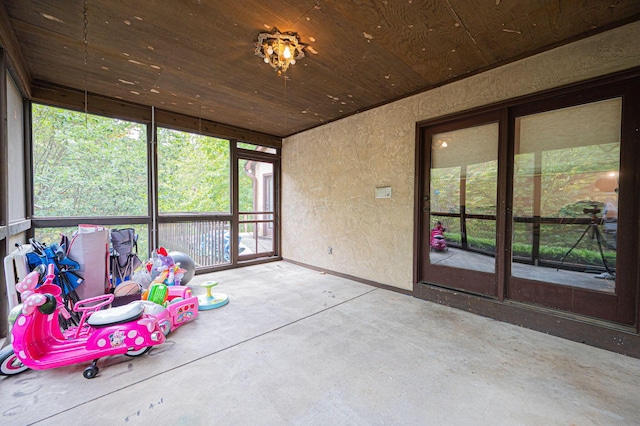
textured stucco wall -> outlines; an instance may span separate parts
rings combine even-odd
[[[283,143],[282,158],[283,184],[282,200],[283,258],[405,289],[412,289],[415,126],[417,122],[619,71],[640,65],[640,23],[636,22],[508,65],[287,138]],[[392,186],[392,199],[374,199],[376,186]],[[330,246],[333,254],[327,254]]]

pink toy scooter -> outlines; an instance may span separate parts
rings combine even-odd
[[[12,345],[8,345],[0,350],[0,375],[10,376],[18,374],[28,369],[15,355]],[[34,292],[44,294],[48,293],[53,295],[57,301],[57,309],[66,321],[70,319],[71,315],[67,310],[61,296],[62,290],[58,285],[52,284],[44,284],[34,290]],[[20,303],[12,308],[9,314],[9,324],[11,329],[17,318],[21,313],[23,305]],[[26,279],[16,286],[22,286],[25,291],[28,289]]]
[[[199,298],[193,295],[192,291],[189,287],[181,286],[169,286],[166,297],[167,306],[145,300],[131,302],[143,305],[145,314],[156,318],[160,329],[165,336],[180,326],[198,317]],[[28,369],[15,354],[11,345],[0,350],[0,375],[10,376],[18,374]],[[50,293],[58,299],[58,309],[64,318],[70,315],[63,306],[60,287],[54,284],[47,285],[43,284],[34,291],[38,293]],[[91,329],[86,323],[80,327],[73,326],[62,332],[65,339],[88,335]],[[88,314],[97,310],[104,305],[100,304],[88,307],[84,312]],[[81,311],[88,301],[84,300],[79,302]],[[20,310],[21,305],[15,307]],[[10,320],[11,325],[16,322]],[[107,298],[109,296],[100,296]]]
[[[60,329],[57,310],[58,303],[54,295],[34,292],[39,277],[37,272],[32,272],[20,283],[16,285],[23,301],[22,313],[18,316],[12,328],[11,341],[15,355],[24,366],[33,369],[39,370],[59,367],[89,361],[93,361],[91,365],[84,370],[83,377],[90,379],[98,374],[97,360],[101,357],[120,354],[135,356],[144,354],[153,346],[163,343],[165,338],[155,317],[145,314],[142,304],[134,303],[111,309],[98,310],[112,302],[114,296],[110,293],[78,302],[74,307],[75,311],[83,313],[79,325],[63,333]],[[51,264],[44,285],[50,284],[54,276]]]

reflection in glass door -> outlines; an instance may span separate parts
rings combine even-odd
[[[618,228],[618,191],[621,144],[622,98],[616,98],[571,107],[520,116],[515,119],[513,190],[513,235],[511,273],[508,294],[513,299],[621,322],[618,293],[617,260],[618,235],[625,230]]]
[[[638,149],[638,118],[640,114],[640,92],[637,81],[622,80],[610,85],[596,85],[592,83],[480,112],[471,112],[419,124],[416,148],[415,279],[419,285],[416,292],[431,300],[442,297],[436,288],[486,295],[500,303],[482,306],[488,311],[509,302],[510,308],[496,308],[509,317],[520,310],[567,318],[574,324],[607,321],[617,326],[638,328],[639,221],[640,201],[638,197],[640,157]],[[558,330],[573,326],[553,322]],[[445,235],[434,238],[442,227]]]
[[[516,123],[514,178],[514,231],[512,276],[613,293],[615,288],[619,158],[620,150],[621,99],[615,99],[517,118]]]
[[[238,255],[241,260],[260,257],[274,256],[274,233],[275,215],[273,178],[274,174],[274,163],[252,159],[238,158],[238,179],[239,185],[238,192],[239,210],[238,225],[239,229],[238,248]]]
[[[493,273],[495,269],[496,203],[497,177],[498,123],[491,124],[436,134],[432,136],[431,181],[431,214],[430,223],[434,228],[441,224],[445,231],[445,238],[450,250],[439,250],[431,243],[430,258],[432,263]]]
[[[425,189],[429,187],[428,204],[424,211],[429,213],[423,218],[423,252],[428,253],[428,262],[423,263],[423,276],[425,281],[447,285],[478,293],[495,295],[496,210],[498,161],[499,123],[495,122],[444,131],[434,129],[428,140],[431,146],[425,164],[431,165]]]

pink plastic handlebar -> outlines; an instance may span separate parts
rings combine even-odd
[[[112,302],[114,298],[114,294],[106,294],[78,301],[74,306],[74,310],[77,312],[96,311],[104,306],[108,305]],[[95,304],[90,306],[84,306],[89,304],[99,302]]]
[[[55,278],[55,267],[53,263],[50,263],[47,268],[47,274],[45,282],[42,284],[52,284]]]

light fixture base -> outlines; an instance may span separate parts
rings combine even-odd
[[[297,60],[304,58],[304,44],[300,42],[299,37],[296,33],[290,32],[280,32],[276,27],[269,33],[260,33],[256,44],[255,55],[259,56],[277,72],[279,76],[286,72],[290,65],[294,65]]]

